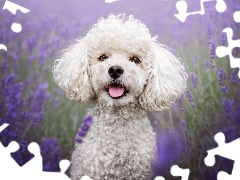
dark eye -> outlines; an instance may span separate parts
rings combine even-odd
[[[100,61],[106,61],[104,60],[108,59],[108,56],[105,54],[101,55],[98,59]]]
[[[135,63],[138,64],[141,62],[139,58],[135,56],[134,56],[129,59],[130,61]]]

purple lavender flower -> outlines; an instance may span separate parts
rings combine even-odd
[[[195,55],[192,60],[194,64],[198,63],[199,58],[197,57],[199,56]]]
[[[27,40],[27,45],[29,53],[31,54],[34,49],[36,46],[38,42],[38,40],[36,36],[28,39]]]
[[[55,108],[59,106],[59,96],[63,94],[63,91],[57,88],[54,90],[54,100],[52,106],[54,108]]]
[[[212,39],[213,35],[213,29],[212,25],[208,20],[207,25],[207,30],[208,38],[211,39]]]
[[[157,128],[157,120],[154,120],[153,123],[153,131],[156,132]]]
[[[84,125],[90,126],[92,122],[92,116],[89,116],[85,118],[84,121]]]
[[[184,110],[185,111],[184,105],[183,102],[183,96],[182,96],[179,98],[178,105],[183,113]]]
[[[220,90],[223,96],[226,96],[228,92],[228,90],[227,86],[222,86],[221,85]]]
[[[28,111],[24,110],[21,112],[20,111],[20,116],[18,120],[23,121],[28,118]]]
[[[82,129],[81,127],[81,131],[78,132],[78,136],[83,137],[87,136],[86,135],[86,132],[82,131]]]
[[[214,38],[213,27],[211,23],[209,21],[207,24],[208,41],[210,52],[210,58],[211,60],[215,58],[215,53],[216,47]]]
[[[233,108],[232,110],[233,102],[231,99],[224,99],[223,98],[222,103],[225,113],[227,119],[231,119],[232,117],[232,112]]]
[[[82,143],[82,138],[86,136],[88,130],[92,122],[92,116],[88,116],[84,118],[84,122],[80,128],[79,129],[77,134],[75,138],[75,141],[79,143]]]
[[[75,142],[77,142],[81,144],[83,141],[78,135],[75,139]]]
[[[1,73],[4,74],[5,74],[7,70],[9,67],[9,63],[8,62],[4,62],[1,67]]]
[[[238,75],[239,70],[240,69],[236,68],[234,69],[233,69],[231,74],[230,77],[230,82],[232,83],[236,83],[238,80],[240,83]]]
[[[192,92],[189,90],[187,90],[187,94],[188,100],[189,102],[193,102],[194,100],[193,95],[192,97]]]
[[[205,67],[208,69],[210,69],[211,65],[211,62],[209,60],[205,60]]]
[[[54,172],[58,172],[60,171],[59,164],[60,160],[61,162],[61,149],[58,145],[59,140],[55,139],[45,138],[42,139],[42,143],[40,146],[41,154],[43,158],[43,170],[46,171]]]
[[[183,119],[181,122],[183,131],[186,131],[187,129],[187,124],[185,120]]]
[[[47,48],[45,46],[41,46],[39,50],[39,62],[41,62],[41,64],[45,64],[47,59],[47,53],[46,55]]]
[[[209,60],[205,60],[205,64],[206,70],[209,74],[211,67],[211,62]]]
[[[234,127],[227,127],[229,126],[225,127],[219,131],[222,132],[223,132],[225,136],[226,143],[228,143],[236,139],[237,139],[237,137],[236,128]]]
[[[211,60],[215,58],[216,57],[215,53],[216,55],[215,49],[216,51],[216,46],[214,41],[212,39],[209,43],[210,53],[210,58]]]
[[[212,69],[216,67],[216,64],[212,63],[211,64]]]
[[[178,102],[177,101],[175,102],[174,103],[172,107],[173,110],[176,111],[178,110]]]
[[[234,119],[238,126],[240,127],[240,98],[238,98],[238,100],[236,102],[235,110],[234,113],[235,111],[234,118]]]
[[[218,68],[217,67],[216,72],[218,76],[218,84],[221,85],[222,85],[224,80],[225,80],[226,76],[226,74],[223,68]]]
[[[170,167],[178,161],[181,155],[181,152],[185,149],[186,145],[183,137],[178,131],[174,130],[171,130],[163,129],[157,132],[156,131],[157,137],[157,149],[159,158],[157,163],[154,165],[153,169],[156,175],[165,175],[170,172]]]
[[[221,41],[221,45],[224,46],[228,47],[226,46],[228,46],[228,42],[227,35],[226,33],[222,33]]]
[[[24,116],[22,116],[22,111],[23,113],[22,107],[23,107],[25,103],[21,98],[23,90],[24,90],[22,82],[18,83],[16,82],[18,77],[14,74],[10,74],[12,75],[7,75],[3,76],[1,85],[0,90],[0,108],[1,106],[0,115],[0,124],[5,123],[9,123],[10,125],[9,127],[0,134],[0,139],[3,145],[7,145],[10,142],[14,140],[19,142],[20,144],[22,141],[21,136],[20,136],[23,132],[25,128],[23,121]],[[20,160],[18,164],[21,164]]]
[[[191,72],[190,75],[191,73],[191,77],[193,88],[197,88],[198,86],[198,75],[196,75],[196,74]]]
[[[193,108],[197,107],[196,106],[194,102],[194,98],[191,91],[189,89],[185,92],[187,93],[187,97],[190,104],[191,102],[192,108]]]
[[[29,101],[31,109],[30,110],[29,114],[29,118],[32,122],[35,127],[37,127],[43,118],[44,112],[44,104],[45,102],[50,100],[50,94],[47,90],[48,86],[48,84],[49,83],[45,82],[38,85],[36,91],[32,93],[29,97],[31,100],[32,101]]]
[[[89,128],[90,127],[84,124],[81,128],[81,131],[86,132],[88,131]]]

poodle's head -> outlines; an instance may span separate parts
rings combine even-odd
[[[151,36],[147,27],[139,21],[130,16],[127,19],[125,15],[111,15],[106,19],[100,19],[87,34],[84,38],[81,39],[64,51],[62,57],[55,61],[53,72],[55,80],[60,87],[66,92],[68,98],[81,104],[85,103],[92,100],[107,106],[123,106],[132,103],[138,103],[147,110],[154,111],[159,111],[170,106],[180,95],[185,90],[187,75],[184,68],[177,58],[165,47],[157,43],[155,38]]]

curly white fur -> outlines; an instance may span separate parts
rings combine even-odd
[[[86,35],[86,36],[64,51],[61,58],[55,61],[53,72],[55,80],[60,87],[65,91],[68,98],[81,104],[87,103],[91,100],[96,103],[95,107],[87,113],[93,117],[93,122],[87,134],[84,138],[82,144],[76,143],[72,158],[71,176],[73,180],[80,180],[83,175],[87,175],[94,179],[130,180],[131,179],[146,180],[152,177],[151,166],[157,156],[156,149],[155,134],[147,118],[145,110],[156,111],[160,111],[172,105],[176,98],[185,90],[187,75],[184,68],[178,59],[164,46],[156,42],[156,38],[151,36],[147,27],[138,20],[131,16],[120,15],[116,16],[111,14],[107,19],[101,18]],[[108,70],[113,65],[121,66],[124,70],[124,74],[117,79],[129,91],[127,95],[119,99],[113,99],[105,89],[111,83],[112,79],[109,75]],[[136,56],[142,61],[138,65],[128,60],[131,56]],[[105,61],[98,61],[98,57],[105,53],[108,57]]]

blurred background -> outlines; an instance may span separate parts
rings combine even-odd
[[[233,31],[233,39],[240,39],[240,23],[235,23],[233,19],[233,13],[240,10],[239,0],[226,0],[227,10],[220,14],[215,9],[216,1],[204,2],[205,14],[189,16],[183,24],[173,15],[178,13],[176,7],[176,0],[123,0],[108,4],[101,0],[71,0],[67,1],[59,0],[46,1],[14,0],[12,2],[31,10],[27,15],[19,12],[15,15],[6,10],[2,11],[0,17],[0,42],[8,47],[8,52],[0,50],[0,124],[9,123],[9,127],[0,134],[0,140],[5,147],[13,140],[17,141],[21,146],[20,150],[11,155],[21,166],[34,156],[27,151],[28,144],[34,141],[40,145],[44,171],[60,171],[58,162],[62,159],[70,159],[73,149],[75,135],[82,122],[87,109],[94,105],[90,103],[81,107],[77,103],[69,101],[53,80],[51,70],[54,60],[58,58],[59,52],[68,46],[77,38],[83,37],[92,26],[101,17],[106,17],[111,13],[117,14],[122,13],[131,14],[146,24],[153,36],[158,34],[158,41],[173,49],[176,56],[182,59],[189,75],[187,89],[185,93],[175,103],[171,109],[160,112],[147,112],[157,136],[158,152],[160,157],[159,162],[154,169],[156,175],[164,176],[167,180],[181,178],[170,176],[170,169],[173,164],[177,164],[182,168],[190,168],[190,179],[200,179],[215,180],[218,172],[222,170],[231,173],[233,161],[216,156],[216,165],[208,168],[204,163],[204,159],[207,155],[206,151],[217,146],[213,138],[216,133],[221,131],[225,134],[227,143],[239,137],[240,129],[240,80],[237,75],[239,69],[230,69],[229,57],[219,58],[215,56],[215,49],[219,46],[228,46],[226,33],[221,32],[226,27],[231,27]],[[188,0],[188,12],[200,11],[200,0]],[[10,29],[13,22],[21,23],[23,30],[19,33],[15,33]],[[235,48],[231,51],[234,57],[240,57],[240,48]],[[5,2],[0,2],[1,8]]]

